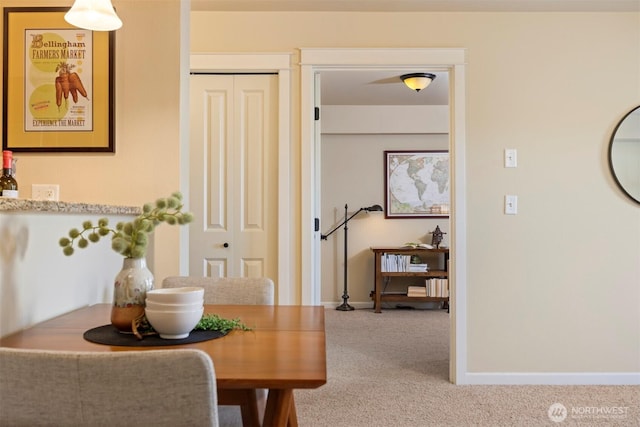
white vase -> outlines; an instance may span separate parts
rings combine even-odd
[[[115,278],[113,304],[111,314],[111,321],[112,325],[122,332],[132,332],[132,321],[144,313],[146,295],[147,291],[152,290],[154,286],[154,277],[151,271],[147,267],[146,258],[125,258],[123,261],[123,268]]]

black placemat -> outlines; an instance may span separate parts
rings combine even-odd
[[[152,335],[144,336],[142,340],[138,339],[135,335],[119,332],[113,325],[109,324],[87,330],[83,335],[85,340],[100,344],[120,346],[132,346],[136,347],[157,346],[166,346],[195,343],[215,339],[225,336],[228,332],[201,330],[195,330],[190,333],[188,337],[181,339],[164,339],[157,335]]]

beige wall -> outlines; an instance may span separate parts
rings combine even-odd
[[[191,39],[192,52],[295,52],[302,47],[467,47],[467,224],[468,368],[470,372],[518,372],[541,373],[568,372],[640,372],[640,208],[622,195],[609,174],[606,157],[608,138],[618,119],[640,100],[640,15],[634,13],[286,13],[192,12]],[[299,67],[293,58],[293,159],[299,159]],[[504,194],[519,195],[519,215],[510,217],[502,214]],[[503,148],[517,148],[519,168],[503,169]],[[299,164],[293,164],[292,172],[299,177]]]
[[[619,117],[640,101],[640,18],[639,14],[603,13],[250,13],[199,12],[192,14],[192,51],[197,52],[292,52],[292,124],[293,224],[299,225],[300,132],[298,47],[467,47],[467,221],[468,265],[467,361],[470,372],[640,372],[640,208],[621,195],[608,172],[606,158],[608,137]],[[126,26],[117,32],[116,155],[20,155],[20,180],[23,188],[35,183],[60,183],[62,199],[135,204],[166,194],[179,186],[179,6],[176,1],[113,1]],[[157,234],[159,265],[154,269],[157,277],[177,270],[176,237],[161,228]],[[502,215],[503,195],[519,194],[519,216]],[[504,147],[518,148],[519,168],[506,170],[501,167]],[[19,0],[3,0],[3,7],[39,4]],[[294,253],[299,253],[300,229],[296,228]]]

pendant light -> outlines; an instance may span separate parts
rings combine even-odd
[[[64,17],[65,21],[74,26],[88,30],[99,31],[110,31],[119,29],[122,25],[122,22],[115,12],[110,0],[75,0],[73,5]]]
[[[436,75],[429,73],[412,73],[400,76],[400,77],[407,87],[418,92],[423,89],[427,87],[436,77]]]

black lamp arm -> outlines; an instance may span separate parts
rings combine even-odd
[[[327,240],[328,236],[329,236],[344,225],[359,213],[367,208],[361,208],[353,214],[326,234],[321,234],[321,239],[323,240]]]

